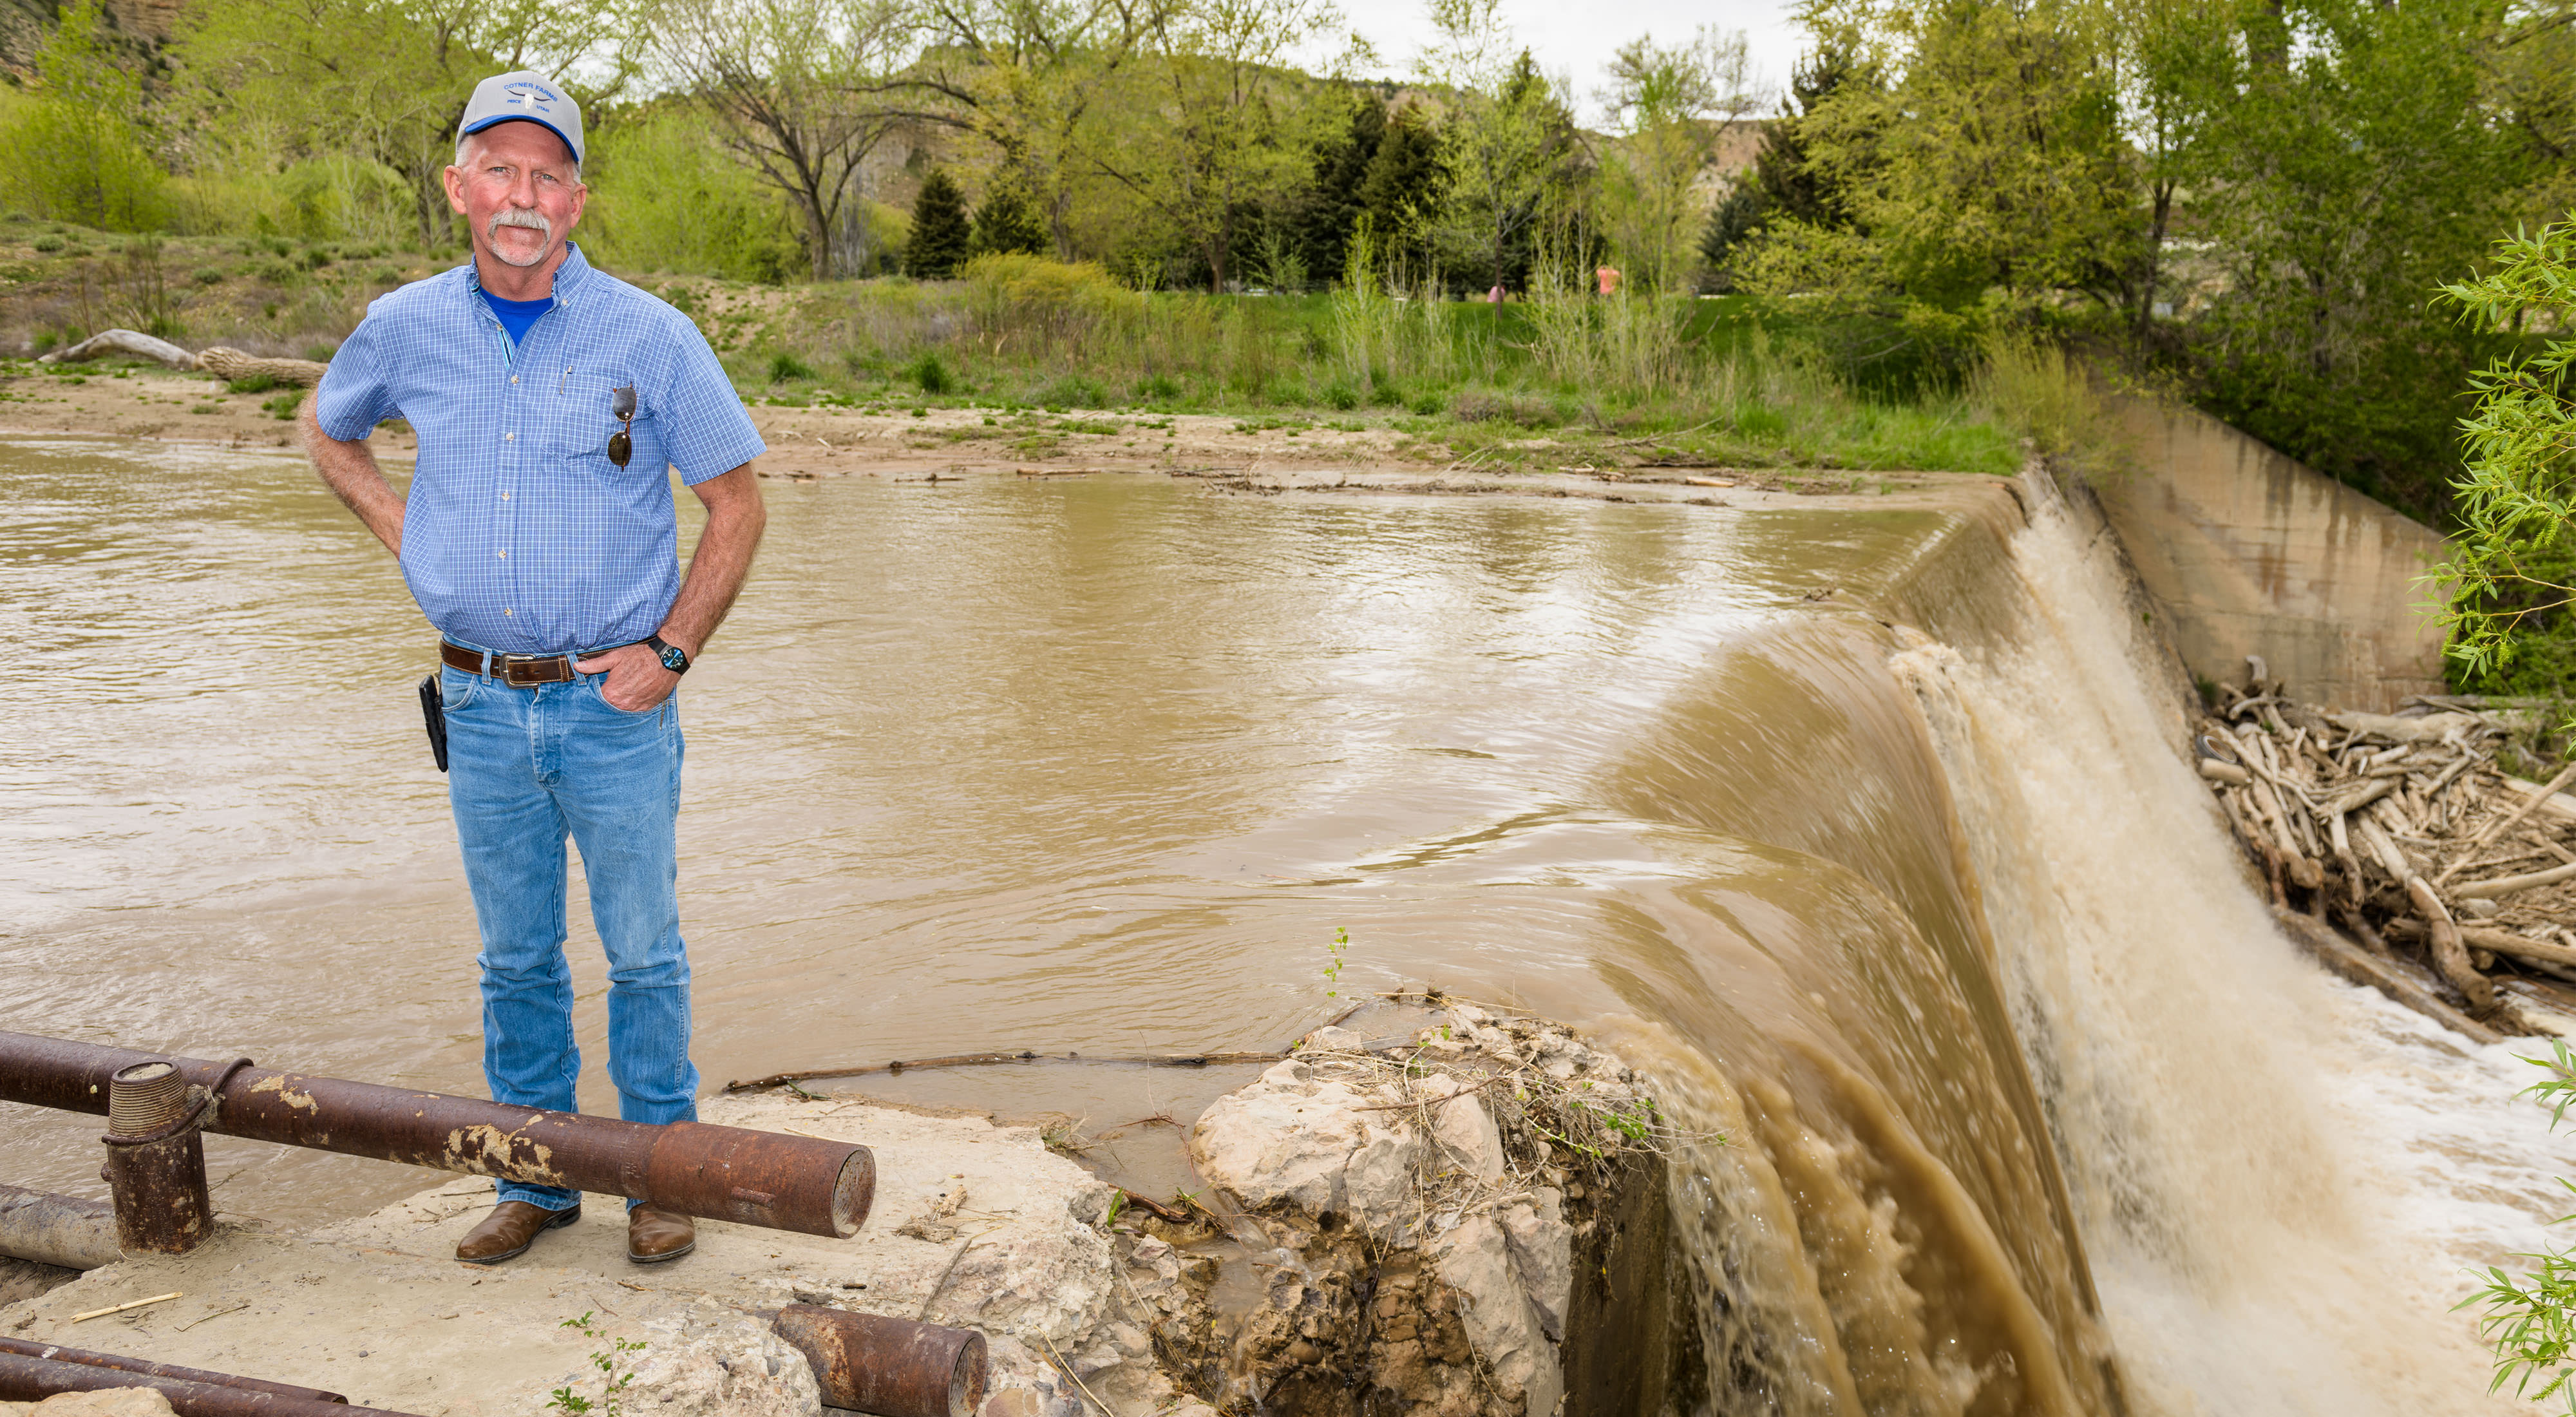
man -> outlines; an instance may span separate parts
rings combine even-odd
[[[765,522],[751,461],[766,449],[708,345],[686,316],[591,267],[567,239],[584,211],[580,110],[551,80],[524,70],[483,80],[465,111],[445,192],[471,229],[471,263],[382,296],[338,353],[301,420],[308,448],[326,484],[397,557],[422,612],[441,632],[450,796],[480,934],[486,1081],[496,1102],[572,1112],[579,1071],[565,943],[566,836],[579,847],[609,970],[609,1068],[628,1121],[693,1121],[698,1074],[689,1057],[689,968],[677,918],[675,825],[684,748],[674,691],[739,592]],[[580,1214],[577,1191],[502,1181],[497,1208],[458,1244],[459,1260],[497,1264]],[[689,1217],[631,1202],[627,1253],[641,1264],[679,1258],[695,1245]],[[399,415],[417,432],[419,454],[406,496],[390,489],[364,440],[378,422]],[[684,580],[678,564],[672,468],[706,505],[706,524]]]

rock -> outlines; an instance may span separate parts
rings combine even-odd
[[[1401,1114],[1359,1110],[1384,1104],[1344,1082],[1322,1078],[1307,1064],[1290,1060],[1272,1067],[1256,1082],[1211,1104],[1192,1127],[1191,1151],[1201,1175],[1249,1211],[1290,1211],[1310,1217],[1347,1216],[1376,1233],[1402,1222],[1422,1144],[1411,1128],[1390,1119]]]
[[[1429,1251],[1438,1277],[1458,1293],[1461,1318],[1474,1351],[1490,1364],[1497,1380],[1522,1401],[1522,1412],[1537,1417],[1552,1413],[1564,1390],[1560,1362],[1512,1261],[1510,1243],[1501,1225],[1490,1216],[1475,1216],[1434,1241]]]
[[[1367,1052],[1368,1037],[1358,1031],[1337,1026],[1328,1025],[1311,1031],[1299,1041],[1298,1052]]]
[[[1450,1095],[1433,1110],[1433,1136],[1459,1170],[1484,1182],[1501,1180],[1506,1168],[1506,1159],[1498,1127],[1480,1098],[1474,1095]],[[1455,1094],[1457,1085],[1445,1076],[1433,1081],[1448,1084],[1448,1092]]]
[[[634,1359],[635,1383],[622,1394],[622,1410],[649,1417],[810,1417],[821,1405],[821,1393],[811,1367],[802,1354],[748,1314],[708,1307],[690,1310],[678,1323],[646,1319],[645,1350]]]
[[[1463,1035],[1491,1021],[1492,1015],[1480,1008],[1465,1004],[1451,1004],[1448,1011],[1449,1016],[1458,1033]]]
[[[1544,1186],[1535,1191],[1531,1201],[1506,1207],[1497,1213],[1523,1287],[1548,1339],[1561,1343],[1572,1284],[1571,1231],[1563,1220],[1561,1192]]]

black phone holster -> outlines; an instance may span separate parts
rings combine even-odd
[[[421,679],[418,687],[427,735],[435,764],[442,773],[448,771],[449,761],[445,716],[439,674],[433,673]]]

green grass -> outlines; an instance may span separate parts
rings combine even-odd
[[[1577,457],[1625,462],[2010,474],[2020,463],[2028,391],[2012,406],[1925,378],[1861,378],[1838,368],[1831,339],[1745,297],[1562,310],[1552,336],[1537,306],[1380,299],[1355,333],[1347,301],[1334,295],[1231,297],[1094,288],[1048,305],[983,299],[971,282],[871,281],[804,287],[763,322],[730,324],[716,336],[743,351],[730,360],[745,392],[785,406],[916,406],[1233,417],[1245,431],[1386,428],[1481,468],[1553,468]],[[1097,419],[1048,430],[1093,432]],[[1047,439],[1025,437],[1021,451],[1041,452]]]

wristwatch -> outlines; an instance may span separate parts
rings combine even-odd
[[[657,633],[647,637],[642,643],[654,650],[664,667],[676,674],[685,674],[691,663],[690,656],[680,648],[665,641]]]

